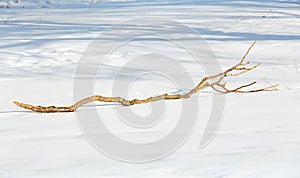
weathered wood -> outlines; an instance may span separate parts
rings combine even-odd
[[[16,105],[25,109],[31,110],[37,112],[45,113],[56,112],[73,112],[83,105],[94,101],[107,102],[116,102],[120,103],[125,106],[131,106],[131,105],[147,103],[165,99],[167,100],[172,99],[172,100],[176,99],[180,99],[189,98],[194,94],[208,87],[210,87],[218,92],[225,93],[251,93],[265,91],[269,91],[276,90],[277,85],[273,85],[263,88],[256,89],[252,90],[241,90],[247,87],[254,85],[257,82],[254,82],[244,85],[238,87],[233,89],[226,88],[226,82],[221,83],[225,77],[230,77],[237,76],[252,70],[259,66],[259,64],[255,65],[251,67],[245,67],[251,62],[244,62],[245,59],[257,41],[254,41],[245,54],[239,63],[221,73],[212,76],[208,76],[204,78],[199,82],[197,86],[184,95],[178,94],[171,95],[169,94],[162,94],[157,96],[151,97],[144,99],[139,99],[127,100],[123,98],[119,97],[108,97],[97,95],[91,96],[83,99],[79,101],[73,105],[64,107],[48,106],[47,107],[43,106],[35,106],[28,104],[21,103],[16,101],[12,102]],[[210,82],[211,79],[219,79],[215,82]],[[238,73],[232,73],[236,71]]]

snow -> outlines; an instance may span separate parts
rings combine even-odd
[[[18,4],[11,3],[6,9],[6,2],[1,1],[0,16],[0,143],[0,177],[157,177],[300,177],[300,122],[299,118],[300,84],[300,7],[299,0],[270,0],[266,1],[246,0],[235,1],[217,0],[207,0],[199,1],[193,0],[133,1],[102,1],[91,5],[89,1],[53,1],[49,4],[44,1],[23,1]],[[109,27],[137,17],[166,18],[183,23],[202,34],[218,59],[223,70],[238,62],[253,41],[259,40],[246,59],[255,63],[262,63],[260,67],[248,74],[230,80],[230,84],[236,85],[257,80],[260,86],[266,86],[267,82],[280,84],[278,91],[264,93],[244,94],[226,94],[226,105],[221,125],[214,139],[204,148],[200,147],[200,140],[208,120],[212,104],[212,93],[208,89],[190,99],[199,101],[199,111],[201,115],[192,136],[173,154],[156,161],[139,164],[118,161],[104,155],[89,143],[79,126],[76,113],[62,113],[40,114],[21,109],[12,104],[13,100],[39,105],[70,105],[73,101],[73,80],[78,63],[91,41]],[[195,83],[205,76],[205,72],[189,55],[164,41],[138,40],[121,47],[110,55],[110,59],[104,66],[95,83],[95,94],[111,95],[115,73],[130,59],[153,51],[179,57]],[[107,126],[120,138],[137,142],[150,141],[162,137],[172,129],[178,116],[180,101],[167,101],[166,105],[172,112],[165,115],[164,120],[153,128],[142,130],[120,124],[113,111],[123,108],[119,105],[100,103],[90,103],[78,112],[93,110],[95,105],[98,113],[102,115]],[[148,74],[129,89],[129,98],[143,97],[166,92],[171,93],[181,89],[185,91],[192,87],[179,88],[162,76]],[[147,115],[151,110],[148,105],[132,106],[134,112],[141,115]],[[168,73],[176,75],[179,81],[184,74],[173,70],[170,66]],[[119,79],[122,81],[135,76],[131,69],[128,74]],[[169,32],[154,28],[156,36]],[[109,38],[113,42],[121,38]],[[98,67],[91,65],[91,69]]]

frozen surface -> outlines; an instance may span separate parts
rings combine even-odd
[[[192,0],[159,0],[155,1],[105,1],[94,4],[81,1],[53,1],[49,4],[44,1],[21,1],[21,4],[11,4],[6,9],[6,2],[1,2],[0,17],[0,177],[172,177],[300,177],[300,109],[300,4],[298,0],[239,1],[209,0],[200,1]],[[249,74],[232,80],[232,84],[240,84],[247,81],[258,80],[261,86],[268,82],[280,84],[279,91],[266,93],[244,94],[230,94],[226,96],[226,107],[221,126],[214,140],[205,148],[199,150],[199,142],[208,117],[211,104],[211,94],[208,90],[193,97],[200,100],[199,110],[203,113],[199,120],[198,126],[189,140],[175,153],[161,160],[143,164],[129,164],[111,159],[98,152],[84,137],[77,122],[75,113],[41,114],[26,111],[13,105],[11,101],[16,100],[34,104],[49,105],[70,105],[73,101],[73,76],[81,56],[89,43],[105,29],[117,23],[137,17],[145,16],[169,18],[185,24],[196,30],[204,36],[217,57],[221,66],[225,68],[237,63],[253,40],[259,40],[248,57],[249,61],[258,62],[262,64],[259,68]],[[107,64],[101,84],[97,83],[95,93],[109,95],[114,74],[124,60],[131,58],[134,51],[143,52],[152,49],[159,50],[176,55],[183,55],[163,43],[138,41],[111,54],[111,62]],[[156,93],[177,91],[175,86],[158,77],[149,78],[133,88],[130,97],[139,97]],[[154,139],[156,134],[167,132],[168,128],[159,128],[138,134],[135,130],[116,126],[114,132],[127,139],[133,138],[145,140]],[[195,82],[200,80],[205,74],[188,57],[182,56]],[[116,106],[97,103],[98,112],[106,114]],[[136,111],[147,111],[147,106],[137,106]],[[139,47],[148,42],[149,49]],[[115,120],[107,124],[114,128]],[[170,101],[169,106],[176,105],[176,101]],[[92,104],[81,108],[87,111]],[[157,30],[156,34],[164,32]]]

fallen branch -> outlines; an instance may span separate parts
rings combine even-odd
[[[182,95],[180,94],[176,94],[172,95],[168,94],[164,94],[144,99],[139,99],[127,100],[123,98],[119,97],[107,97],[99,95],[90,96],[90,97],[83,99],[79,101],[73,105],[64,107],[48,106],[47,107],[41,106],[35,106],[28,104],[20,103],[16,101],[12,102],[16,105],[25,109],[31,110],[33,111],[45,113],[58,112],[73,112],[83,105],[94,101],[109,102],[116,102],[126,106],[131,106],[131,105],[147,103],[164,99],[166,100],[173,99],[179,99],[190,98],[193,94],[198,92],[208,87],[210,87],[218,92],[225,93],[250,93],[264,91],[269,91],[276,90],[277,85],[271,85],[267,87],[251,90],[242,90],[257,83],[254,82],[244,85],[238,87],[233,89],[229,89],[226,85],[227,83],[222,81],[226,77],[238,76],[254,69],[260,64],[249,67],[246,66],[251,62],[244,62],[245,59],[257,41],[254,41],[245,54],[239,63],[221,73],[212,76],[208,76],[202,79],[195,88],[191,90],[187,93]],[[209,82],[213,79],[219,79],[215,82]]]

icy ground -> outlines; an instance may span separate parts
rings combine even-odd
[[[133,1],[105,1],[95,4],[84,3],[79,1],[72,3],[65,1],[55,1],[51,4],[44,3],[38,4],[28,1],[21,4],[0,8],[0,170],[0,177],[164,177],[286,177],[300,177],[300,57],[300,2],[296,0],[276,0],[260,1],[242,0],[238,1],[214,0],[189,0]],[[112,25],[141,15],[145,16],[169,18],[185,24],[195,29],[204,36],[224,69],[238,62],[252,41],[259,40],[247,59],[256,63],[263,63],[260,67],[249,74],[232,80],[234,85],[249,81],[258,80],[263,87],[267,82],[280,84],[279,91],[265,93],[245,94],[230,94],[226,96],[226,107],[221,126],[214,140],[205,148],[199,150],[199,142],[208,117],[211,103],[211,96],[208,90],[193,97],[199,99],[200,104],[199,109],[203,114],[199,119],[198,126],[189,140],[175,153],[161,160],[143,164],[130,164],[114,160],[103,155],[87,142],[78,126],[75,113],[42,114],[26,111],[13,105],[11,101],[16,100],[28,103],[46,105],[70,105],[73,101],[73,76],[82,53],[93,38]],[[95,93],[109,95],[114,71],[118,70],[122,61],[131,58],[134,51],[143,51],[142,44],[147,42],[149,47],[177,55],[173,48],[168,48],[164,43],[139,41],[134,44],[123,48],[111,55],[111,60],[101,84],[97,83]],[[132,97],[140,97],[154,93],[173,92],[176,88],[158,77],[153,77],[136,86],[130,93]],[[137,139],[154,139],[158,132],[166,132],[160,127],[137,135],[135,130],[124,128],[114,128],[116,133],[128,139],[143,136]],[[195,82],[200,80],[205,74],[192,63],[185,63]],[[99,113],[106,113],[115,106],[96,102]],[[136,111],[144,111],[148,107],[138,106]],[[116,121],[107,121],[111,128]],[[83,110],[90,109],[88,104]],[[163,33],[158,30],[156,34]]]

